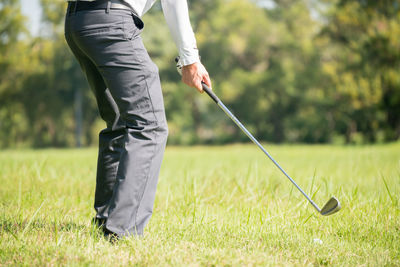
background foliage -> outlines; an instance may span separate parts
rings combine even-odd
[[[340,143],[366,143],[398,140],[400,136],[400,77],[398,73],[400,62],[400,4],[398,0],[335,0],[276,0],[272,1],[228,0],[198,0],[189,2],[192,21],[203,62],[211,74],[214,89],[221,98],[260,140],[275,142]],[[104,126],[97,114],[96,104],[80,69],[68,48],[63,36],[64,2],[41,0],[43,11],[42,35],[34,36],[30,35],[18,0],[0,0],[0,147],[30,146],[35,147],[89,145],[97,143],[97,132]],[[173,63],[176,51],[158,3],[143,19],[146,26],[143,35],[148,51],[160,70],[170,131],[169,144],[245,142],[245,137],[206,96],[202,96],[180,82]]]

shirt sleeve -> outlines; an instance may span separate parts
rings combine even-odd
[[[183,65],[189,65],[200,61],[194,33],[190,23],[188,9],[187,0],[161,0],[163,11],[166,21],[179,52],[180,58]]]

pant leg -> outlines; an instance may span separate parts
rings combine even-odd
[[[96,218],[104,219],[108,218],[109,207],[116,181],[117,172],[124,142],[124,130],[119,129],[117,130],[106,128],[99,133],[99,146],[97,167],[95,196],[94,203],[94,207],[96,211]]]
[[[108,210],[110,201],[112,197],[113,191],[115,185],[118,166],[124,140],[124,132],[125,124],[122,120],[117,106],[108,89],[104,82],[102,77],[98,69],[94,64],[80,49],[74,42],[71,35],[71,23],[67,15],[65,26],[65,37],[70,48],[80,65],[87,78],[89,85],[95,96],[101,118],[106,122],[107,127],[99,133],[99,146],[96,179],[96,185],[94,205],[96,212],[96,218],[105,219],[108,217]]]
[[[72,29],[72,39],[79,48],[96,66],[120,111],[120,115],[125,124],[123,144],[117,171],[115,184],[111,200],[109,204],[108,217],[106,225],[107,229],[120,235],[141,234],[152,213],[157,181],[167,137],[167,129],[160,83],[157,67],[150,59],[140,37],[140,30],[135,26],[131,12],[124,10],[110,10],[109,14],[102,10],[92,10],[94,11],[77,12],[74,18]]]

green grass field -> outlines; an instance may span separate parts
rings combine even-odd
[[[317,214],[304,198],[264,155],[253,145],[237,145],[222,147],[205,147],[167,148],[160,177],[154,212],[144,237],[125,239],[113,245],[104,239],[99,232],[91,226],[90,221],[94,214],[92,207],[95,181],[96,149],[69,150],[9,151],[0,151],[0,266],[56,266],[60,265],[79,266],[244,266],[300,266],[327,265],[400,266],[400,143],[394,144],[357,147],[325,146],[266,146],[274,157],[321,207],[333,194],[341,201],[343,209],[330,217],[323,217]]]

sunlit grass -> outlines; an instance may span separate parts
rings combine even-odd
[[[121,241],[114,245],[103,239],[101,235],[91,224],[95,176],[96,149],[70,150],[0,151],[0,265],[91,265],[95,266],[162,265],[182,266],[213,265],[303,265],[344,265],[393,266],[400,265],[400,143],[387,145],[356,147],[324,146],[266,146],[281,165],[312,198],[321,207],[333,194],[341,201],[343,209],[338,213],[329,217],[319,216],[303,197],[263,154],[254,145],[238,145],[223,147],[168,148],[161,172],[153,217],[143,238],[132,238]],[[321,239],[321,244],[313,239]]]

